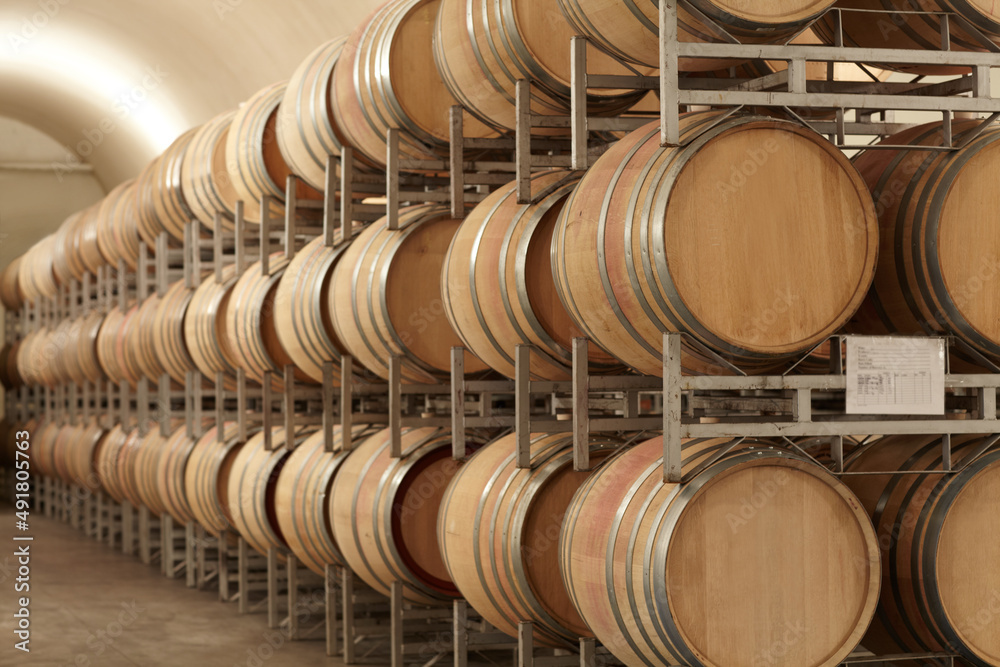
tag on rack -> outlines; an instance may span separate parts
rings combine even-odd
[[[846,414],[944,414],[945,339],[892,336],[848,336],[846,340],[847,381],[846,396]]]

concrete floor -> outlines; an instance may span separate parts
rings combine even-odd
[[[65,667],[119,666],[142,667],[279,667],[311,665],[343,665],[342,660],[326,657],[324,641],[285,641],[284,637],[268,629],[264,613],[239,616],[235,603],[219,603],[216,591],[197,591],[186,588],[183,580],[167,580],[156,567],[143,565],[136,557],[127,556],[98,543],[62,522],[46,519],[32,511],[29,534],[35,538],[30,547],[30,613],[31,625],[30,654],[15,650],[14,613],[20,593],[14,591],[17,575],[17,544],[10,538],[17,532],[12,508],[5,504],[0,508],[0,666]]]

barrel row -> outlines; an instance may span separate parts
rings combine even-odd
[[[94,418],[74,425],[31,424],[33,455],[38,472],[184,522],[196,521],[213,535],[241,535],[255,550],[295,556],[321,575],[327,565],[347,566],[372,588],[388,595],[393,581],[404,581],[407,601],[434,606],[462,597],[496,628],[516,637],[520,621],[532,620],[536,643],[557,648],[570,648],[581,637],[595,637],[627,665],[732,665],[753,654],[769,664],[838,665],[858,644],[877,653],[956,651],[972,664],[999,665],[1000,643],[982,613],[991,608],[999,576],[992,564],[1000,550],[988,508],[1000,500],[1000,453],[986,454],[957,474],[944,474],[939,436],[896,436],[853,448],[845,464],[852,475],[839,480],[802,455],[768,441],[700,439],[683,443],[684,486],[662,483],[662,438],[629,445],[617,437],[597,436],[589,443],[593,472],[574,471],[571,434],[532,434],[529,468],[517,467],[513,434],[494,440],[479,430],[466,432],[467,460],[452,460],[450,431],[431,427],[403,429],[401,458],[391,457],[389,430],[357,424],[348,438],[336,427],[330,452],[320,431],[273,429],[269,451],[260,430],[240,444],[234,423],[192,439],[181,424],[168,436],[102,429]],[[955,436],[954,452],[978,452],[982,436]],[[8,466],[13,462],[13,428],[1,424]],[[895,469],[925,472],[900,476],[870,473]],[[968,542],[970,529],[981,538]]]

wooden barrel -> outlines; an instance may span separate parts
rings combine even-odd
[[[110,495],[116,502],[121,503],[129,499],[126,492],[128,482],[125,468],[123,464],[128,451],[138,438],[138,429],[124,431],[120,424],[114,427],[100,443],[96,455],[98,475],[104,491]]]
[[[63,236],[64,250],[72,276],[64,281],[67,285],[70,279],[82,280],[86,272],[96,276],[98,269],[107,263],[100,250],[98,239],[98,225],[100,218],[99,213],[102,202],[99,202],[81,211],[75,216],[71,216],[72,223],[65,228],[67,232]],[[56,276],[60,277],[57,271]]]
[[[1000,243],[988,232],[990,211],[982,198],[992,191],[992,173],[1000,164],[1000,131],[992,127],[958,151],[867,151],[854,161],[871,190],[876,203],[881,233],[881,250],[872,290],[850,328],[858,333],[953,334],[978,351],[992,358],[1000,358],[1000,322],[992,287],[1000,270]],[[905,131],[885,141],[890,144],[940,146],[942,142],[941,123],[932,123]],[[957,145],[977,132],[978,121],[957,121],[953,127]]]
[[[560,9],[578,32],[594,42],[607,52],[621,59],[655,68],[659,67],[659,8],[657,3],[608,0],[558,0]],[[695,0],[691,4],[707,18],[716,22],[744,43],[783,43],[834,4],[833,0],[795,0],[742,3],[725,0]],[[713,28],[702,19],[684,8],[678,7],[678,40],[684,42],[717,42],[722,40],[713,33]],[[682,58],[678,66],[685,71],[709,71],[718,69],[724,61],[706,58]]]
[[[134,323],[130,328],[130,335],[126,343],[128,347],[128,354],[135,360],[135,364],[143,377],[156,384],[166,372],[157,352],[155,317],[160,305],[160,298],[154,293],[144,299],[137,310]]]
[[[276,136],[281,155],[291,171],[317,191],[324,192],[325,186],[327,157],[341,155],[342,143],[330,103],[330,87],[334,69],[339,61],[346,37],[339,37],[323,44],[310,53],[296,69],[288,83],[278,109]]]
[[[66,341],[61,356],[63,360],[68,381],[80,385],[89,382],[96,382],[103,376],[97,353],[97,339],[104,318],[98,311],[92,311],[86,315],[67,321]]]
[[[329,512],[330,497],[333,483],[350,450],[344,451],[341,426],[333,426],[333,451],[326,451],[323,431],[315,433],[294,449],[281,470],[274,496],[274,511],[280,531],[292,553],[305,565],[318,574],[325,576],[325,565],[348,566],[334,537]],[[360,442],[380,431],[375,425],[355,425],[352,429],[351,441]]]
[[[387,217],[373,223],[359,234],[344,253],[334,270],[330,291],[329,306],[336,335],[354,358],[379,377],[388,379],[388,361],[391,354],[401,355],[402,380],[410,382],[431,382],[449,377],[451,347],[462,344],[444,313],[440,276],[447,249],[461,221],[451,218],[448,208],[437,205],[421,205],[401,209],[399,213],[400,230],[388,230]],[[466,361],[466,372],[478,372],[487,367],[476,358]]]
[[[176,382],[182,385],[187,384],[187,372],[198,370],[188,350],[184,335],[184,320],[195,290],[186,287],[183,279],[172,283],[159,301],[151,326],[153,347],[164,370]],[[203,281],[212,279],[207,276],[202,277]],[[214,376],[206,379],[214,382]]]
[[[60,383],[60,376],[58,363],[59,357],[59,349],[54,341],[54,332],[45,326],[37,331],[30,333],[24,338],[18,352],[17,364],[19,372],[28,386],[45,386],[54,387]]]
[[[153,515],[160,516],[166,511],[166,503],[161,494],[161,486],[159,482],[160,471],[169,440],[174,434],[186,432],[186,425],[180,420],[173,420],[170,426],[172,436],[164,437],[157,423],[146,435],[137,441],[136,445],[131,451],[127,463],[135,494],[140,504],[148,508]]]
[[[91,490],[98,488],[99,484],[97,480],[95,464],[95,455],[99,444],[106,432],[99,425],[96,418],[92,417],[85,423],[81,424],[77,437],[63,453],[68,482],[84,489]]]
[[[592,340],[640,372],[662,375],[662,332],[685,331],[691,339],[746,369],[770,369],[810,350],[843,326],[861,303],[873,278],[878,248],[875,210],[862,178],[842,154],[820,136],[792,123],[750,115],[722,119],[718,111],[687,113],[682,119],[683,148],[661,148],[656,124],[643,127],[616,144],[586,173],[562,212],[553,245],[553,261],[559,295],[576,324]],[[683,365],[691,372],[710,372],[717,362],[687,345]]]
[[[333,378],[335,387],[340,385],[340,360],[346,349],[337,337],[333,324],[330,306],[330,292],[333,273],[347,246],[336,244],[327,248],[322,237],[318,237],[298,251],[285,270],[273,299],[274,325],[281,347],[297,368],[309,379],[317,383],[323,383],[323,364],[328,361],[333,363]]]
[[[18,256],[9,263],[0,273],[0,301],[6,310],[14,312],[19,311],[24,302],[24,299],[19,282],[19,268],[22,262],[23,256]]]
[[[37,434],[32,433],[31,450],[31,456],[35,474],[41,477],[49,477],[54,475],[54,453],[56,441],[62,429],[60,425],[53,421],[46,421]]]
[[[578,638],[593,636],[574,607],[560,577],[559,536],[563,518],[573,495],[590,474],[573,470],[572,433],[532,434],[531,439],[531,468],[516,468],[516,435],[504,436],[476,452],[460,469],[448,487],[438,516],[438,542],[449,573],[464,598],[496,628],[516,637],[520,621],[533,621],[534,640],[540,644],[558,647],[577,645]],[[596,466],[623,444],[619,439],[593,438],[590,443],[591,463]]]
[[[390,457],[391,438],[389,429],[382,430],[355,447],[338,472],[332,488],[329,507],[335,541],[350,568],[369,585],[386,596],[390,594],[392,581],[404,581],[403,597],[408,601],[420,604],[440,605],[460,596],[451,580],[437,544],[433,538],[439,509],[448,484],[460,466],[451,457],[451,432],[447,428],[405,428],[402,433],[402,457],[397,459]],[[466,433],[467,446],[475,447],[484,443],[484,438],[471,431]]]
[[[234,533],[233,520],[228,503],[228,488],[234,461],[245,444],[238,441],[238,425],[232,421],[223,424],[220,440],[217,426],[206,431],[196,444],[190,454],[184,475],[185,496],[195,519],[206,531],[219,538],[224,531]]]
[[[275,293],[289,263],[283,251],[271,254],[268,274],[263,274],[261,262],[253,263],[239,279],[233,289],[226,309],[227,329],[229,343],[238,366],[245,370],[248,378],[263,384],[266,373],[271,373],[271,383],[276,391],[284,391],[284,366],[293,363],[282,346],[276,330]],[[296,368],[295,375],[298,380],[309,381],[309,377]]]
[[[881,10],[919,12],[907,14],[892,13],[875,16],[869,13],[849,11],[841,12],[843,45],[853,47],[928,50],[940,51],[944,29],[942,11],[956,14],[980,31],[988,39],[1000,44],[1000,18],[991,3],[975,0],[968,2],[945,0],[882,0],[876,4],[866,0],[838,0],[837,5],[841,9]],[[951,16],[948,25],[951,50],[983,52],[987,50],[974,33],[968,30],[956,16]],[[940,66],[890,65],[880,64],[881,67],[922,75],[948,75],[968,72],[969,68]],[[833,44],[836,36],[836,16],[832,12],[815,23],[812,28],[828,44]]]
[[[484,123],[502,131],[510,131],[516,128],[516,81],[527,78],[532,81],[531,112],[542,115],[567,115],[570,109],[570,38],[579,33],[560,12],[555,0],[503,0],[488,4],[468,0],[441,0],[433,40],[434,60],[451,94],[472,114]],[[589,115],[617,115],[630,108],[645,96],[645,91],[599,90],[588,90],[587,105]],[[590,71],[611,74],[629,74],[634,72],[592,46],[588,47],[588,64]]]
[[[398,0],[384,4],[362,21],[349,36],[333,74],[331,101],[337,129],[342,131],[346,143],[354,147],[363,159],[379,168],[386,164],[388,129],[400,129],[399,151],[402,156],[414,159],[439,159],[448,156],[450,131],[449,108],[457,103],[433,63],[432,31],[440,0]],[[494,133],[483,124],[471,119],[463,127],[466,137],[484,137]]]
[[[21,341],[16,353],[16,357],[15,361],[18,373],[22,379],[23,383],[29,387],[39,384],[36,373],[36,366],[31,355],[31,349],[35,341],[39,337],[39,332],[28,332]]]
[[[261,219],[260,201],[262,196],[272,197],[269,212],[272,219],[281,219],[284,215],[286,179],[292,173],[282,156],[277,143],[276,134],[278,107],[286,90],[286,83],[282,82],[267,87],[256,93],[237,110],[226,140],[226,164],[232,185],[239,199],[243,199],[245,219],[249,222],[259,223]],[[296,194],[299,199],[322,200],[323,194],[302,181],[297,181]]]
[[[18,352],[22,344],[20,340],[15,342],[4,344],[0,350],[0,382],[6,390],[14,390],[19,388],[23,385],[24,381],[18,369],[17,362]]]
[[[155,247],[155,241],[161,232],[165,231],[178,242],[183,242],[184,228],[193,217],[182,190],[181,170],[186,153],[197,130],[191,129],[177,137],[162,154],[153,160],[140,176],[136,189],[136,200],[140,234],[150,248]]]
[[[1000,636],[994,625],[1000,609],[1000,571],[994,566],[1000,553],[1000,537],[995,529],[997,504],[1000,500],[1000,452],[994,450],[982,456],[977,455],[987,438],[975,435],[955,435],[952,440],[953,456],[963,463],[959,474],[911,474],[920,471],[942,470],[942,442],[940,436],[889,436],[859,451],[847,467],[850,472],[870,474],[844,477],[874,521],[884,562],[880,610],[862,643],[877,654],[912,652],[958,652],[973,665],[1000,665]],[[902,475],[870,475],[882,471],[910,471]],[[965,458],[979,456],[966,467]]]
[[[290,449],[302,445],[312,434],[312,430],[303,428],[293,433],[290,443],[284,427],[276,427],[271,430],[272,450],[265,449],[265,439],[263,430],[251,438],[234,459],[227,489],[228,504],[234,525],[251,547],[265,555],[272,547],[278,550],[279,559],[284,560],[287,552],[287,544],[276,514],[276,497],[279,477],[291,454]]]
[[[723,439],[693,440],[684,443],[684,474],[698,473],[683,486],[663,482],[662,438],[654,438],[622,452],[592,474],[570,503],[560,538],[561,574],[580,614],[601,643],[626,664],[685,664],[694,667],[775,664],[809,667],[838,665],[857,645],[874,615],[879,591],[879,552],[873,525],[850,490],[822,468],[784,450],[746,441],[740,444]]]
[[[107,195],[100,205],[97,215],[97,243],[102,256],[107,264],[117,268],[120,259],[124,259],[130,270],[136,270],[139,253],[139,236],[136,205],[136,180],[132,179],[117,186]],[[154,250],[155,245],[148,250]]]
[[[139,307],[134,305],[124,313],[117,306],[109,311],[104,320],[97,337],[97,354],[99,362],[105,374],[113,383],[127,382],[134,390],[141,376],[141,370],[138,366],[135,356],[129,352],[128,342]]]
[[[223,229],[234,230],[235,205],[239,197],[233,187],[226,165],[226,144],[235,111],[227,111],[216,116],[197,129],[183,158],[181,168],[181,186],[184,199],[195,217],[210,229],[214,229],[215,215],[219,215]]]
[[[83,269],[73,244],[76,226],[83,212],[75,212],[68,217],[53,234],[56,239],[53,244],[52,269],[56,281],[61,285],[67,285],[76,278],[73,263],[80,266],[81,276]]]
[[[559,299],[552,274],[551,241],[560,211],[582,175],[578,172],[554,170],[533,174],[532,179],[533,204],[517,204],[517,182],[512,182],[491,194],[471,211],[454,236],[441,275],[442,298],[449,321],[468,349],[492,368],[509,377],[514,378],[516,345],[533,345],[530,369],[535,379],[568,380],[572,375],[572,338],[584,335],[573,323]],[[622,369],[617,361],[595,345],[589,347],[591,372],[606,372]]]
[[[33,245],[23,256],[18,268],[18,284],[25,300],[34,303],[43,298],[50,298],[56,295],[58,288],[53,270],[53,258],[55,254],[55,245],[58,240],[57,235],[49,235],[44,237]]]
[[[186,425],[175,429],[162,446],[158,467],[155,476],[157,494],[166,511],[181,525],[186,525],[196,519],[187,497],[185,487],[186,468],[198,441],[188,436]]]
[[[205,377],[215,381],[218,373],[223,373],[224,388],[235,391],[236,386],[237,360],[229,342],[229,322],[226,317],[227,306],[236,282],[235,264],[224,267],[221,283],[211,276],[205,277],[193,294],[184,317],[184,338],[187,348],[196,367]]]

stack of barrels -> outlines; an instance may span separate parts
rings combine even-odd
[[[157,382],[165,375],[179,388],[198,370],[207,385],[235,389],[238,375],[281,392],[289,364],[297,382],[316,385],[347,356],[374,381],[389,379],[389,357],[399,355],[403,383],[447,381],[453,345],[467,348],[466,373],[514,376],[516,346],[531,345],[529,373],[536,380],[569,380],[574,337],[589,337],[589,372],[662,374],[662,333],[686,333],[682,364],[689,373],[712,373],[728,363],[753,374],[782,371],[839,331],[956,335],[980,356],[1000,361],[1000,325],[993,288],[1000,245],[991,214],[1000,130],[955,122],[956,151],[867,150],[852,162],[818,134],[775,116],[705,109],[681,115],[681,146],[661,147],[656,122],[620,136],[586,173],[552,168],[531,174],[532,201],[518,203],[516,182],[500,185],[461,220],[437,203],[401,207],[397,229],[385,217],[328,246],[318,237],[289,259],[281,252],[238,273],[234,265],[169,285],[165,293],[102,312],[93,306],[72,320],[43,322],[0,350],[0,379],[5,387]],[[847,482],[778,442],[710,439],[684,442],[685,484],[663,483],[662,440],[593,435],[589,445],[595,472],[575,471],[569,434],[532,433],[529,468],[516,466],[514,435],[425,427],[403,429],[401,457],[391,456],[392,432],[369,424],[334,430],[332,443],[311,427],[251,431],[244,443],[235,424],[206,421],[201,438],[172,422],[167,435],[81,415],[65,425],[54,420],[29,423],[38,473],[246,542],[256,550],[292,554],[313,571],[345,566],[382,594],[399,581],[410,603],[441,606],[462,597],[496,628],[515,636],[521,621],[532,621],[535,642],[560,649],[594,636],[625,664],[836,666],[859,645],[880,653],[955,651],[973,664],[1000,665],[1000,634],[993,630],[1000,546],[989,521],[1000,500],[1000,465],[995,454],[979,457],[959,474],[944,475],[939,443],[932,437],[889,437],[851,452]],[[586,34],[592,69],[606,73],[653,72],[659,61],[656,4],[601,0],[391,0],[348,35],[318,46],[290,76],[180,136],[136,177],[65,222],[0,273],[0,300],[8,311],[41,304],[105,265],[137,268],[141,243],[179,245],[190,221],[232,230],[239,212],[251,224],[284,215],[286,177],[297,176],[297,199],[325,198],[327,161],[351,146],[363,171],[385,168],[389,129],[399,129],[401,158],[426,161],[448,156],[449,107],[464,107],[467,137],[507,136],[516,128],[516,82],[531,78],[531,113],[563,117],[570,109],[569,37]],[[745,42],[782,44],[812,24],[811,40],[905,47],[940,40],[939,16],[904,14],[905,28],[878,35],[857,12],[812,23],[833,0],[748,3],[698,0],[680,11],[681,41],[715,41],[714,22]],[[586,98],[588,115],[642,113],[642,91],[595,89]],[[685,58],[683,71],[719,77],[773,71],[774,63]],[[942,124],[928,124],[888,139],[886,144],[936,148],[945,143]],[[978,8],[947,5],[991,37],[1000,36],[1000,24]],[[950,22],[954,48],[975,49],[961,21]],[[13,465],[14,424],[3,422],[4,464]],[[980,452],[981,438],[956,440],[956,451]],[[453,435],[466,441],[466,460],[452,460]],[[886,470],[932,471],[900,477]]]

